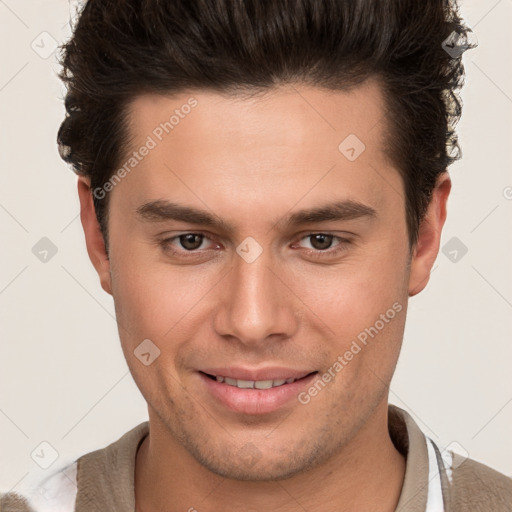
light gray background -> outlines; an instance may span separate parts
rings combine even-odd
[[[1,41],[0,94],[1,115],[0,130],[0,217],[2,241],[0,285],[1,329],[0,375],[0,490],[22,490],[25,486],[91,450],[104,446],[147,418],[146,406],[129,374],[120,347],[111,297],[103,292],[86,253],[76,192],[76,177],[59,158],[55,139],[64,114],[63,87],[55,75],[58,69],[54,53],[45,59],[39,55],[52,50],[52,38],[61,43],[70,36],[69,15],[75,9],[62,0],[0,0]],[[391,401],[409,411],[424,430],[442,449],[456,441],[457,450],[512,476],[512,381],[511,377],[512,277],[512,176],[510,163],[512,106],[511,32],[512,0],[467,0],[462,3],[462,14],[476,33],[480,47],[465,54],[467,79],[462,98],[465,112],[458,126],[464,157],[451,168],[453,187],[442,245],[456,237],[468,247],[468,252],[455,263],[440,252],[428,289],[411,300],[404,346],[391,388]],[[40,469],[30,455],[45,440],[60,454],[47,470]],[[48,237],[59,251],[44,264],[31,251],[41,237]]]

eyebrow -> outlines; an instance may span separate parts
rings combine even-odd
[[[342,200],[315,207],[294,212],[277,221],[274,225],[282,229],[296,227],[304,224],[351,220],[362,218],[373,218],[377,216],[376,210],[368,205],[352,200]],[[206,226],[219,229],[232,233],[236,231],[235,226],[207,211],[160,199],[143,204],[136,209],[136,213],[142,220],[154,222],[163,222],[171,220]]]

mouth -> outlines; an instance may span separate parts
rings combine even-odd
[[[286,407],[293,407],[299,404],[298,396],[313,380],[319,371],[296,371],[279,368],[253,372],[240,369],[228,368],[202,370],[197,372],[202,383],[203,389],[207,396],[214,401],[215,412],[220,413],[226,410],[246,415],[263,415],[281,410]]]
[[[318,373],[318,371],[307,373],[305,376],[296,378],[292,377],[282,379],[252,380],[236,379],[220,375],[215,375],[202,372],[207,377],[218,382],[242,389],[255,389],[264,390],[282,386],[286,384],[292,384],[292,383],[303,379],[311,375]]]

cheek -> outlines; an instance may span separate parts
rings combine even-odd
[[[330,358],[327,364],[331,367],[337,360],[341,366],[337,365],[338,370],[342,369],[341,385],[347,389],[367,383],[367,389],[378,387],[391,376],[400,350],[405,324],[406,296],[388,291],[385,295],[378,292],[378,288],[369,286],[365,288],[349,289],[344,293],[325,301],[319,309],[322,319],[330,329],[324,333],[330,337]],[[380,377],[375,380],[375,374]]]
[[[407,296],[406,258],[404,251],[395,251],[383,248],[379,251],[377,247],[369,254],[347,261],[340,266],[321,271],[313,270],[306,280],[302,279],[296,282],[297,289],[305,303],[309,305],[336,335],[344,339],[357,335],[361,330],[374,324],[381,314],[385,314],[397,302],[404,306]],[[394,314],[394,310],[390,310],[390,316]]]
[[[119,322],[126,327],[132,337],[140,337],[159,340],[172,330],[181,328],[178,323],[189,316],[205,294],[213,287],[215,280],[204,272],[197,271],[193,272],[189,266],[187,270],[173,269],[169,266],[160,264],[156,265],[133,258],[116,263],[116,272],[113,278],[113,295],[116,306],[116,312]]]

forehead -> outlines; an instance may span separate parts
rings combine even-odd
[[[213,203],[231,198],[231,204],[238,204],[239,212],[246,211],[241,203],[264,207],[270,202],[279,201],[289,207],[306,193],[312,203],[319,197],[355,199],[377,206],[383,199],[385,187],[398,176],[382,178],[383,173],[395,173],[382,150],[386,127],[385,104],[377,81],[368,81],[349,91],[332,91],[309,86],[288,84],[254,96],[236,96],[204,90],[191,90],[168,96],[153,94],[140,95],[129,106],[129,131],[132,152],[146,146],[151,148],[113,193],[115,197],[123,188],[134,204],[165,197],[176,198],[176,193],[185,194],[195,205],[202,196]]]
[[[141,142],[141,136],[152,133],[157,137],[172,134],[172,138],[189,138],[192,130],[202,147],[206,147],[213,141],[223,140],[224,145],[231,146],[243,141],[261,149],[261,144],[265,142],[274,146],[278,143],[301,144],[315,142],[316,136],[328,133],[336,139],[345,134],[355,133],[369,145],[375,145],[386,126],[385,103],[378,81],[368,80],[362,84],[348,91],[334,91],[311,86],[287,84],[252,95],[220,93],[208,90],[193,90],[167,96],[158,94],[145,94],[137,97],[129,104],[130,134],[134,140]],[[168,122],[168,130],[158,130],[159,124]],[[184,122],[189,117],[193,121]]]

